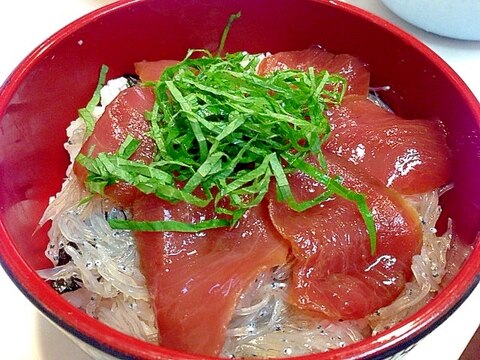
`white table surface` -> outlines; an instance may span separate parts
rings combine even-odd
[[[2,0],[0,4],[0,83],[2,83],[15,66],[32,50],[44,40],[62,27],[79,17],[97,8],[112,2],[111,0]],[[77,348],[69,339],[42,316],[39,312],[18,290],[0,267],[0,358],[12,360],[59,360],[63,359],[78,360],[86,360],[91,359]],[[380,15],[416,36],[441,56],[463,79],[480,100],[480,42],[468,42],[449,39],[430,34],[412,26],[397,17],[382,5],[379,0],[347,0],[346,2],[359,6]],[[461,354],[480,323],[480,285],[460,308],[407,355],[406,360],[429,359],[456,360]]]

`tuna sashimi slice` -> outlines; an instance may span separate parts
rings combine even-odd
[[[155,233],[137,232],[136,236],[142,271],[146,277],[156,313],[160,344],[168,347],[196,354],[215,356],[219,354],[225,340],[225,333],[239,296],[261,272],[285,263],[289,245],[275,230],[269,219],[266,202],[248,211],[233,229],[213,229],[198,233],[187,233],[171,232]],[[133,215],[136,220],[174,220],[193,222],[214,217],[212,209],[200,209],[184,203],[174,205],[165,202],[153,196],[145,196],[134,202]]]
[[[148,163],[152,161],[154,155],[155,143],[147,134],[150,129],[149,123],[145,117],[145,112],[152,110],[156,98],[151,88],[138,85],[123,90],[106,108],[104,112],[95,125],[94,131],[82,146],[81,153],[96,156],[99,152],[115,153],[128,135],[141,140],[140,146],[130,159],[142,161]],[[153,62],[146,61],[135,63],[135,71],[142,81],[157,80],[166,68],[179,62],[175,60],[161,60]],[[131,206],[139,191],[131,185],[124,183],[118,183],[106,187],[105,194],[125,206]],[[74,169],[76,174],[82,182],[86,179],[87,171],[80,164],[76,163]]]
[[[386,185],[404,194],[411,194],[427,192],[444,185],[449,181],[451,169],[451,155],[447,144],[445,131],[440,121],[432,120],[405,120],[368,100],[357,96],[346,96],[341,104],[333,109],[329,115],[332,130],[329,139],[323,148],[345,159],[351,163],[365,169],[372,175],[376,177]]]
[[[330,72],[339,74],[346,78],[348,83],[347,94],[354,94],[367,96],[369,91],[369,86],[370,74],[365,64],[355,57],[351,55],[343,54],[335,55],[318,46],[313,46],[304,50],[279,52],[263,59],[259,66],[258,71],[259,75],[264,75],[276,70],[291,69],[296,69],[308,72],[308,68],[313,67],[316,71],[326,70]]]
[[[150,88],[134,86],[122,91],[106,108],[102,116],[98,119],[93,132],[83,145],[81,151],[83,155],[91,154],[94,158],[99,152],[111,153],[115,153],[119,148],[129,134],[135,138],[141,140],[140,146],[130,159],[134,160],[138,160],[148,163],[153,159],[155,144],[153,140],[145,134],[150,128],[149,124],[144,115],[146,111],[151,111],[154,103],[154,95]],[[131,185],[124,183],[118,183],[106,187],[105,191],[106,195],[126,206],[131,204],[139,192]],[[78,163],[75,163],[74,170],[79,179],[82,183],[86,179],[87,173],[86,169]]]
[[[375,255],[371,255],[370,240],[363,220],[354,203],[338,197],[334,197],[319,205],[299,213],[290,209],[284,204],[271,197],[269,206],[270,216],[276,228],[292,245],[294,258],[290,302],[301,308],[318,312],[320,316],[332,319],[355,319],[362,318],[375,310],[392,302],[399,294],[411,275],[410,267],[413,255],[419,252],[421,244],[421,229],[417,212],[403,200],[399,194],[383,186],[379,181],[360,171],[342,159],[330,154],[326,154],[330,173],[341,176],[345,187],[365,194],[369,207],[373,214],[377,232],[377,249]],[[323,187],[303,173],[298,172],[288,176],[292,189],[297,200],[305,200],[324,192]]]
[[[153,81],[157,81],[165,69],[178,63],[178,60],[160,60],[156,61],[144,61],[138,62],[134,64],[136,74],[137,74],[142,82]]]

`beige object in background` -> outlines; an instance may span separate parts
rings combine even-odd
[[[480,40],[480,0],[381,0],[387,7],[401,18],[427,31],[440,35],[458,39],[469,40]]]

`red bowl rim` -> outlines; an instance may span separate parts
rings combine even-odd
[[[21,257],[13,243],[9,241],[7,232],[2,224],[0,225],[0,263],[8,275],[25,296],[49,319],[72,335],[100,350],[122,359],[135,358],[157,358],[199,359],[194,355],[190,355],[139,340],[122,333],[90,317],[70,304],[51,289]],[[333,350],[320,355],[330,359],[378,359],[390,356],[400,351],[406,351],[418,341],[437,327],[457,309],[480,282],[480,246],[476,246],[467,260],[469,267],[463,266],[453,281],[426,306],[414,315],[388,330],[345,348]],[[3,114],[8,103],[18,87],[30,70],[39,60],[44,52],[62,41],[89,23],[119,9],[139,3],[144,0],[120,0],[85,15],[61,29],[46,40],[28,55],[15,69],[0,88],[0,114]],[[480,109],[478,101],[466,84],[439,56],[413,36],[385,20],[375,15],[351,5],[339,2],[324,0],[306,0],[338,8],[382,27],[428,56],[433,64],[442,70],[462,95],[463,99],[476,115],[477,122],[480,128]],[[297,359],[307,359],[318,358],[319,354],[297,357]],[[476,239],[477,245],[480,240],[479,234]]]

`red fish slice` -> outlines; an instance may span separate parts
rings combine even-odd
[[[288,250],[288,245],[275,230],[269,219],[266,202],[248,211],[233,229],[213,229],[198,233],[160,232],[155,233],[137,232],[135,235],[140,256],[142,272],[146,275],[149,290],[153,298],[161,344],[172,348],[197,354],[214,356],[219,354],[225,340],[225,333],[239,295],[261,272],[285,263]],[[176,220],[186,222],[197,222],[202,219],[214,217],[213,208],[201,209],[185,203],[171,204],[152,196],[144,196],[135,202],[133,212],[134,220]]]
[[[369,100],[356,96],[346,96],[341,104],[333,109],[329,114],[332,131],[324,148],[329,151],[347,160],[351,163],[367,170],[367,172],[381,180],[385,185],[405,194],[412,194],[430,191],[446,184],[450,178],[451,168],[451,155],[447,144],[445,132],[441,123],[433,120],[406,120],[378,106]]]
[[[135,138],[140,139],[141,142],[136,152],[131,157],[132,160],[139,160],[148,163],[153,159],[155,145],[153,140],[145,134],[149,129],[149,125],[144,116],[145,111],[151,111],[154,101],[154,95],[150,88],[146,88],[138,86],[134,86],[122,91],[106,108],[104,113],[98,120],[95,126],[94,131],[82,146],[81,153],[85,155],[91,153],[94,158],[99,152],[111,153],[115,153],[119,148],[129,134]],[[130,206],[133,202],[139,192],[136,188],[128,184],[122,182],[105,187],[105,194],[116,200],[125,206]],[[85,168],[76,162],[73,168],[79,180],[83,183],[87,176],[87,172]]]
[[[294,260],[291,294],[291,301],[300,308],[317,311],[325,317],[332,319],[355,319],[364,317],[380,307],[391,303],[398,295],[411,275],[410,267],[412,256],[419,251],[421,244],[421,229],[417,212],[404,201],[397,193],[386,188],[374,178],[353,168],[349,163],[334,155],[326,154],[330,174],[341,175],[345,187],[365,194],[369,207],[373,214],[377,232],[377,250],[375,255],[371,256],[370,242],[364,222],[354,203],[340,198],[336,197],[301,213],[291,210],[284,203],[279,203],[272,197],[269,207],[271,218],[278,231],[292,244]],[[323,187],[306,175],[298,172],[289,176],[291,187],[297,200],[306,200],[323,192]]]
[[[316,71],[326,70],[332,73],[337,73],[345,77],[348,83],[347,94],[355,94],[367,96],[369,91],[369,86],[370,74],[365,64],[355,57],[350,55],[345,54],[335,55],[328,52],[319,46],[313,46],[304,50],[280,52],[267,57],[260,63],[258,70],[259,75],[264,75],[276,70],[289,69],[296,69],[308,72],[308,68],[313,67]]]
[[[96,156],[99,152],[115,153],[129,134],[134,137],[141,140],[139,147],[130,159],[143,161],[148,164],[153,158],[155,146],[154,141],[145,134],[151,128],[145,117],[145,112],[152,110],[155,98],[151,88],[139,86],[133,86],[121,92],[106,108],[105,112],[96,123],[94,132],[86,141],[80,152],[86,155],[92,150],[91,155]],[[177,60],[160,60],[151,62],[143,61],[134,64],[136,72],[142,82],[158,80],[166,67],[176,64]],[[135,198],[139,195],[139,191],[134,187],[128,184],[121,182],[106,187],[105,194],[125,206],[131,206]],[[75,172],[83,184],[86,178],[87,174],[85,167],[75,163]]]
[[[157,81],[160,77],[163,72],[167,67],[172,66],[179,62],[176,60],[159,60],[157,61],[146,61],[138,62],[134,64],[136,74],[137,74],[142,82],[153,81]]]

